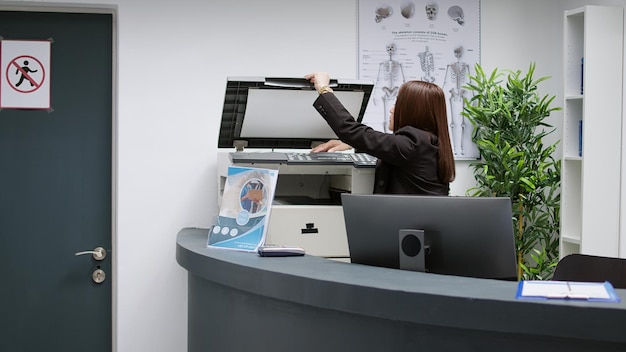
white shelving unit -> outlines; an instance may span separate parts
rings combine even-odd
[[[564,12],[564,80],[562,185],[560,256],[577,253],[614,257],[619,257],[622,141],[623,67],[624,49],[623,30],[624,24],[623,7],[585,6]]]

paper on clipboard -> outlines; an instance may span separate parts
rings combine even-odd
[[[520,281],[516,298],[521,299],[571,299],[593,301],[619,302],[620,300],[612,285],[608,282],[582,282],[560,281],[548,281],[532,280],[530,281]]]

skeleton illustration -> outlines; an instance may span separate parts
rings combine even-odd
[[[427,18],[428,19],[432,21],[436,20],[437,15],[438,11],[438,4],[436,3],[429,3],[425,5],[425,10]]]
[[[446,86],[449,79],[454,85],[450,90],[450,113],[451,117],[450,125],[453,149],[455,155],[464,155],[464,151],[463,137],[466,132],[467,123],[464,116],[461,114],[463,110],[465,97],[468,92],[462,87],[466,84],[469,77],[469,64],[460,61],[464,50],[462,46],[455,48],[453,53],[458,60],[448,65],[446,71],[446,77],[442,88]]]
[[[392,15],[393,13],[393,8],[390,6],[385,4],[381,4],[383,5],[378,6],[375,11],[375,23],[379,23],[384,19]]]
[[[415,12],[415,5],[413,1],[411,0],[404,0],[401,5],[401,13],[403,17],[407,19],[412,18]]]
[[[389,123],[389,118],[388,111],[394,103],[400,86],[405,80],[402,63],[393,60],[393,55],[396,50],[396,46],[394,43],[386,44],[386,50],[389,56],[389,60],[384,61],[380,63],[376,82],[377,92],[379,88],[382,93],[383,93],[381,98],[383,102],[383,113],[384,117],[383,124],[383,129],[386,133],[390,132],[388,127]],[[376,103],[376,98],[373,102]]]
[[[454,5],[456,6],[451,6],[448,10],[448,15],[451,19],[455,21],[460,25],[464,25],[464,15],[463,11],[461,7]]]
[[[418,53],[419,61],[420,59],[421,68],[425,75],[421,79],[427,82],[434,82],[435,78],[431,74],[434,70],[434,59],[433,54],[429,50],[429,46],[425,46],[425,51]]]

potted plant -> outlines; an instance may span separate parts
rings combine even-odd
[[[535,64],[531,63],[527,72],[495,69],[487,76],[480,65],[475,65],[475,75],[470,75],[469,82],[464,88],[470,91],[471,97],[465,101],[463,115],[474,124],[472,139],[480,151],[481,159],[471,164],[477,184],[466,192],[471,196],[506,196],[511,198],[518,267],[518,279],[529,280],[550,279],[559,257],[560,187],[561,161],[552,157],[559,141],[547,146],[543,141],[545,137],[554,132],[554,128],[545,122],[550,113],[561,109],[551,106],[555,96],[540,96],[537,85],[550,77],[533,78]]]

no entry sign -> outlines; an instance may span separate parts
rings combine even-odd
[[[51,42],[47,40],[1,40],[0,55],[1,68],[0,73],[0,108],[50,109],[50,66]]]

